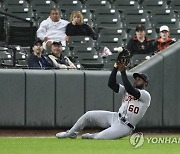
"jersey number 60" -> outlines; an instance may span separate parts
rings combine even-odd
[[[135,112],[133,113],[138,114],[139,110],[139,107],[135,107],[134,105],[130,105],[128,109],[130,112]]]

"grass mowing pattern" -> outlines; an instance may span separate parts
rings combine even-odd
[[[34,137],[18,137],[20,138],[14,137],[0,137],[0,154],[179,154],[180,152],[180,143],[167,144],[163,144],[159,143],[159,144],[148,143],[146,138],[144,143],[142,147],[137,148],[133,148],[129,141],[129,137],[124,138],[117,140],[82,140],[81,138],[73,139],[57,139],[53,137],[52,138],[46,137],[42,138]],[[176,136],[176,138],[180,138],[180,136]],[[151,136],[154,137],[156,136]]]

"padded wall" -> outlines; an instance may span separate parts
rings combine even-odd
[[[84,74],[82,71],[68,70],[60,70],[62,71],[57,70],[56,72],[55,70],[56,76],[56,126],[63,127],[68,127],[72,126],[81,115],[84,114],[84,94],[85,96],[84,89]]]
[[[25,70],[26,76],[26,124],[27,127],[51,127],[55,125],[55,79],[54,72],[50,70]]]
[[[141,120],[137,126],[138,127],[161,127],[162,125],[162,119],[163,107],[162,109],[163,103],[163,77],[163,57],[160,55],[155,55],[150,61],[146,61],[146,65],[142,64],[135,68],[130,71],[133,75],[134,72],[141,72],[146,73],[149,77],[149,83],[147,87],[147,92],[148,90],[151,95],[151,104],[142,120]]]
[[[111,111],[115,110],[113,108],[114,105],[113,100],[113,94],[112,90],[108,87],[108,81],[110,73],[109,71],[85,71],[85,107],[85,111],[96,110],[106,110]]]
[[[24,105],[25,99],[25,89],[24,91],[25,83],[25,74],[23,70],[5,69],[1,69],[0,72],[0,126],[24,126],[25,122],[25,103]]]
[[[163,56],[164,62],[164,72],[163,76],[164,76],[163,84],[164,88],[163,97],[163,126],[168,127],[180,127],[180,118],[179,120],[180,114],[180,81],[179,83],[180,75],[180,67],[179,60],[180,56],[179,43],[172,45],[173,46],[172,50],[169,51],[171,52],[162,52],[161,55]]]

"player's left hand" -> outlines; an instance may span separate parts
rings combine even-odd
[[[116,67],[117,65],[118,70],[122,72],[127,70],[129,67],[130,66],[125,64],[127,63],[123,60],[116,62]]]

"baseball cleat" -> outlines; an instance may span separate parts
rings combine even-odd
[[[82,135],[82,139],[93,139],[93,134],[87,133]]]
[[[60,139],[65,138],[69,138],[73,139],[77,138],[77,134],[76,133],[70,134],[69,135],[69,131],[65,131],[67,132],[61,132],[56,134],[56,137]]]

